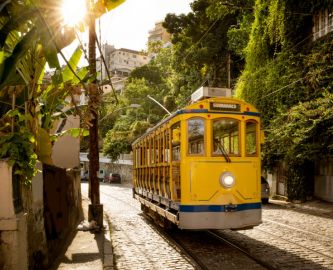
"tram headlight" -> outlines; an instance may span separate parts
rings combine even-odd
[[[231,188],[235,183],[235,179],[234,175],[230,172],[224,172],[220,177],[220,183],[223,187],[227,188]]]

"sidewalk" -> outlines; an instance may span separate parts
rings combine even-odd
[[[275,204],[283,206],[289,208],[301,209],[307,211],[317,214],[325,215],[329,216],[333,218],[333,202],[329,202],[318,199],[317,200],[316,198],[309,201],[304,202],[300,203],[286,202],[288,201],[273,199],[269,199],[270,204]]]
[[[97,233],[91,231],[79,229],[76,231],[64,254],[57,259],[53,265],[52,270],[67,270],[71,269],[90,270],[92,269],[97,270],[113,270],[113,259],[110,232],[106,217],[104,217],[104,231]],[[89,199],[82,197],[82,205],[85,223],[87,222]]]

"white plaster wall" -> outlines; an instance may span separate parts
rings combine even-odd
[[[71,168],[80,167],[79,151],[80,153],[80,138],[74,138],[71,136],[67,135],[58,139],[55,143],[53,147],[52,155],[52,159],[55,166],[63,168]],[[66,130],[72,128],[76,128],[80,127],[80,120],[78,116],[69,116],[64,127],[62,130]]]
[[[12,169],[8,164],[6,160],[0,160],[0,236],[0,247],[1,263],[4,270],[24,270],[28,269],[27,240],[27,227],[26,214],[21,213],[16,215],[14,210],[12,194]]]
[[[6,219],[13,218],[15,215],[12,197],[12,169],[8,164],[6,160],[0,160],[0,188],[1,186],[0,193],[0,222],[2,218],[3,219]]]

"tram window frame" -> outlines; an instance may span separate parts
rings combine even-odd
[[[217,121],[225,120],[229,121],[231,120],[237,122],[238,130],[238,136],[228,136],[229,140],[229,146],[226,154],[229,156],[240,157],[241,155],[241,122],[239,119],[228,117],[220,117],[212,120],[211,129],[211,135],[212,133],[211,142],[212,142],[211,153],[212,156],[217,157],[223,156],[223,153],[218,153],[215,151],[214,150],[214,139],[215,141],[214,134],[214,123],[219,122]],[[229,138],[233,138],[234,137],[238,137],[238,142],[237,140],[238,148],[238,153],[231,152],[231,146],[233,141],[234,143],[234,140]]]
[[[254,157],[258,156],[258,140],[259,138],[258,133],[258,129],[259,125],[257,121],[252,119],[245,121],[245,155],[250,157]],[[248,150],[248,133],[247,124],[250,123],[255,124],[255,133],[254,131],[255,137],[255,152],[253,153],[249,153]]]
[[[146,166],[150,163],[148,163],[149,158],[148,153],[148,143],[147,138],[145,138],[143,143],[144,157],[143,161],[143,165]]]
[[[170,162],[170,136],[169,129],[165,129],[164,138],[164,162],[167,164],[171,163]]]
[[[163,162],[162,157],[163,146],[161,138],[162,138],[161,131],[158,131],[157,134],[156,138],[157,144],[157,163],[160,164]]]
[[[141,154],[140,147],[139,145],[135,145],[135,153],[134,151],[135,155],[135,166],[136,168],[140,166],[141,164],[140,165],[141,161],[140,156]]]
[[[206,132],[207,126],[206,119],[201,117],[193,117],[186,120],[186,133],[187,151],[187,155],[190,156],[205,156],[206,152]],[[189,122],[193,120],[199,121],[198,120],[202,121],[203,125],[203,130],[202,134],[203,134],[202,144],[201,148],[202,146],[201,152],[197,152],[193,153],[192,154],[190,146],[191,148],[189,133]]]
[[[172,150],[171,148],[172,160],[174,162],[180,162],[181,160],[181,128],[180,121],[179,121],[171,126],[171,130],[172,138],[171,137],[172,142],[171,144]],[[175,131],[177,130],[179,138],[177,141],[174,141],[174,131]]]
[[[153,133],[150,138],[150,145],[151,157],[150,164],[155,164],[155,153],[156,155],[155,148],[155,137]]]

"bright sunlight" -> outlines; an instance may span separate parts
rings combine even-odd
[[[86,9],[86,0],[62,0],[61,13],[65,24],[68,25],[73,26],[78,23],[83,19],[86,14],[87,10]]]

